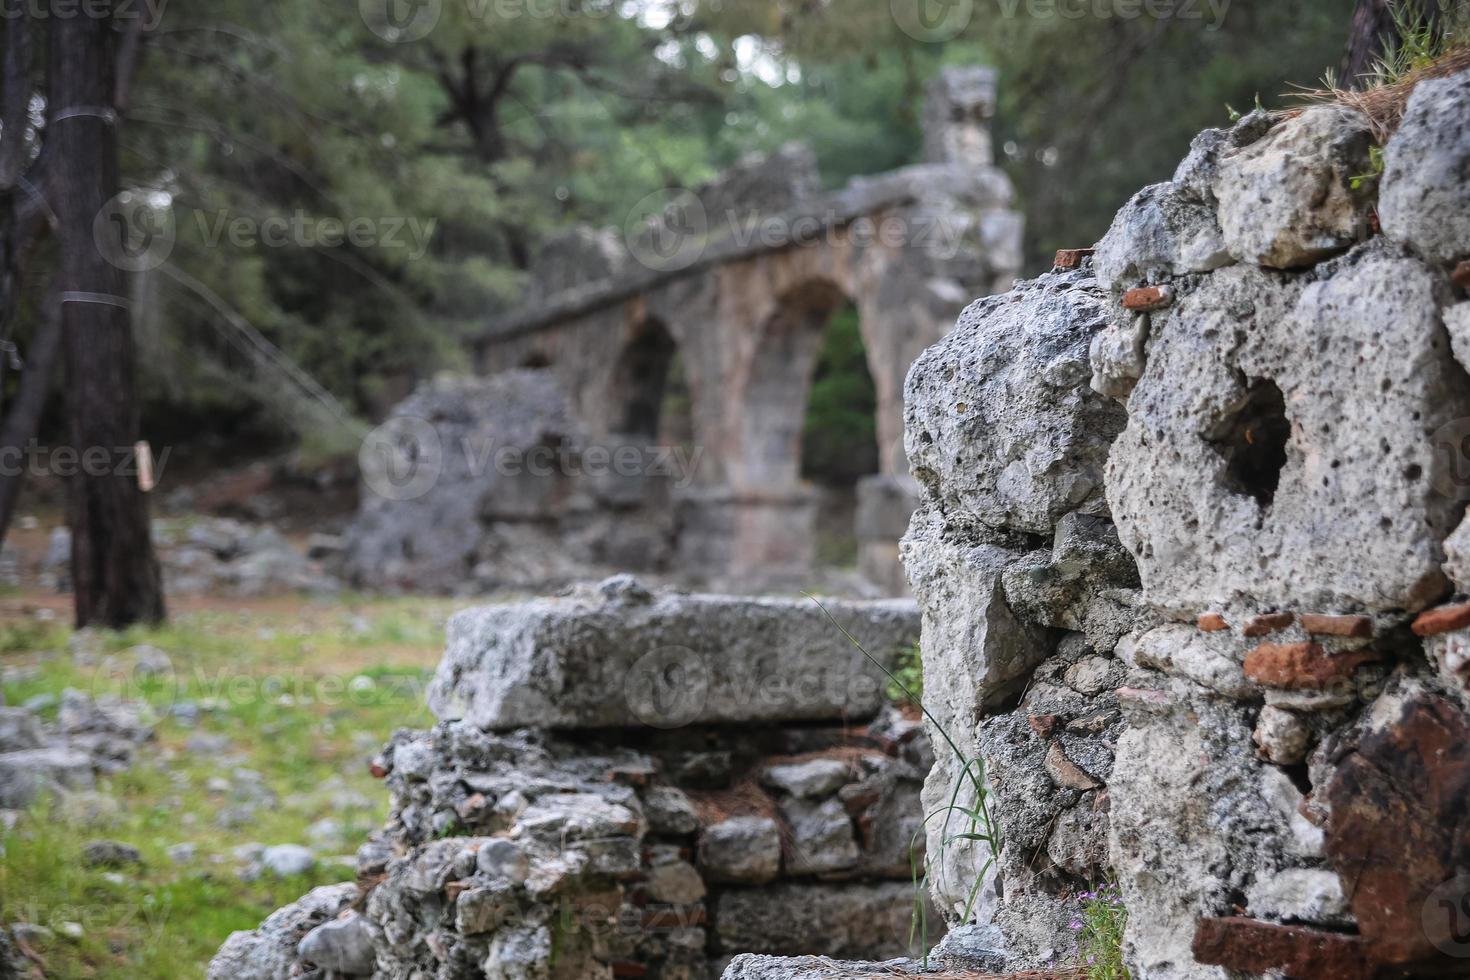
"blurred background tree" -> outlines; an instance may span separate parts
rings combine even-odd
[[[633,202],[664,186],[697,184],[744,154],[799,139],[812,144],[828,184],[914,162],[921,152],[918,116],[926,83],[943,64],[983,62],[1000,70],[1001,104],[995,126],[999,160],[1016,182],[1028,221],[1027,272],[1043,271],[1052,249],[1092,244],[1130,193],[1169,174],[1195,132],[1259,101],[1277,106],[1292,83],[1312,84],[1341,58],[1356,0],[1189,2],[1196,18],[1059,16],[1057,10],[1092,10],[1092,0],[975,0],[964,29],[944,43],[921,43],[899,29],[891,0],[561,0],[537,4],[444,0],[440,21],[422,38],[409,40],[363,18],[357,0],[296,4],[219,0],[207,5],[168,4],[159,23],[144,31],[121,135],[123,184],[174,216],[176,242],[165,266],[133,276],[144,430],[155,442],[235,457],[297,445],[332,451],[352,448],[361,420],[373,420],[435,368],[466,366],[462,340],[484,320],[518,301],[540,242],[575,222],[621,225]],[[229,221],[351,219],[414,221],[393,240],[333,247],[231,236]],[[823,409],[824,393],[861,387],[834,366],[862,360],[836,357],[819,380],[810,444],[864,439],[849,411]],[[36,278],[15,303],[21,311],[37,309],[44,282]],[[22,315],[15,338],[25,350],[32,330]],[[17,383],[13,371],[0,384],[7,406]],[[827,457],[857,458],[839,445]]]

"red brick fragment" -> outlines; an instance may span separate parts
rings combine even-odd
[[[1422,637],[1432,636],[1470,627],[1470,602],[1452,605],[1447,605],[1428,610],[1420,614],[1413,623],[1412,628],[1415,634]]]
[[[1193,943],[1193,953],[1197,962],[1249,973],[1276,972],[1290,977],[1356,980],[1370,978],[1375,968],[1366,963],[1360,937],[1299,926],[1287,926],[1239,916],[1201,919],[1197,925]]]
[[[613,978],[640,978],[647,975],[649,969],[646,965],[632,961],[616,961],[610,964]]]
[[[1368,958],[1397,968],[1385,976],[1464,976],[1464,960],[1453,955],[1464,928],[1456,879],[1463,868],[1470,797],[1470,720],[1456,703],[1439,695],[1424,691],[1399,705],[1364,734],[1318,790],[1330,815],[1325,826],[1324,852],[1344,883]]]
[[[1360,615],[1326,615],[1304,614],[1299,617],[1301,625],[1309,634],[1349,638],[1367,639],[1373,637],[1373,623],[1371,617]]]
[[[1376,661],[1380,655],[1369,649],[1333,655],[1314,642],[1285,644],[1264,643],[1252,650],[1245,659],[1244,672],[1247,678],[1264,686],[1287,689],[1317,689],[1350,677],[1365,663]]]
[[[1054,262],[1054,268],[1061,269],[1073,269],[1078,267],[1084,258],[1091,256],[1096,252],[1094,248],[1080,248],[1078,249],[1063,249],[1056,252]]]
[[[1204,632],[1220,632],[1228,629],[1229,625],[1222,615],[1218,613],[1204,613],[1199,616],[1197,622],[1199,629]]]
[[[1173,290],[1167,286],[1151,286],[1132,289],[1125,292],[1123,298],[1123,305],[1125,309],[1140,312],[1147,312],[1168,306],[1173,301]]]
[[[1470,260],[1466,260],[1458,263],[1452,273],[1451,277],[1455,284],[1464,289],[1470,289]]]
[[[1254,638],[1264,636],[1289,627],[1295,620],[1294,614],[1290,612],[1273,612],[1255,616],[1246,623],[1242,630],[1244,636]]]
[[[1028,724],[1035,733],[1042,738],[1049,738],[1055,731],[1060,721],[1059,717],[1055,714],[1044,714],[1028,716]]]
[[[380,760],[375,758],[370,763],[368,768],[372,777],[376,779],[382,779],[386,777],[387,773],[386,767]]]

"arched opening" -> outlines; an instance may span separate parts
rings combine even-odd
[[[612,399],[614,411],[611,422],[614,431],[622,435],[653,442],[658,439],[678,352],[676,343],[665,327],[656,320],[650,319],[640,325],[630,342],[624,347],[614,372]],[[682,365],[678,377],[682,382]]]
[[[849,567],[857,563],[859,546],[856,528],[858,482],[880,470],[877,425],[877,395],[861,333],[857,308],[846,302],[829,317],[813,366],[802,430],[801,475],[819,493],[814,532],[815,559],[819,565]]]
[[[776,563],[800,555],[802,564],[850,567],[858,563],[861,549],[856,529],[859,479],[880,470],[877,430],[877,392],[859,328],[859,314],[836,283],[818,278],[780,295],[773,313],[763,322],[742,394],[738,423],[741,436],[737,489],[753,495],[753,508],[767,513],[766,547]]]

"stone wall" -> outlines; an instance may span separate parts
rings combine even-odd
[[[651,593],[627,576],[563,598],[465,611],[451,621],[447,654],[431,689],[430,704],[442,722],[430,731],[399,731],[374,763],[392,798],[389,825],[358,852],[358,882],[320,890],[225,944],[211,968],[210,978],[277,980],[325,969],[344,976],[474,978],[716,977],[732,955],[745,952],[881,957],[909,951],[915,862],[922,866],[920,786],[932,759],[919,721],[886,704],[883,677],[813,602]],[[918,636],[918,613],[911,602],[828,603],[830,614],[886,663]],[[939,914],[929,912],[931,941],[944,933]]]
[[[923,496],[902,550],[923,614],[923,658],[937,759],[922,796],[927,811],[972,810],[982,784],[997,847],[964,836],[970,815],[929,824],[930,892],[955,929],[947,943],[985,948],[1016,968],[1075,962],[1078,903],[1095,885],[1116,879],[1129,913],[1124,955],[1136,980],[1464,975],[1463,909],[1470,900],[1470,621],[1465,436],[1470,430],[1470,180],[1470,73],[1420,84],[1374,178],[1374,126],[1355,110],[1325,105],[1277,117],[1260,112],[1199,136],[1171,181],[1144,189],[1124,207],[1094,254],[1059,254],[1057,271],[970,306],[952,333],[918,359],[906,384],[906,448]],[[727,977],[811,976],[811,963],[743,957]],[[829,975],[871,976],[872,967],[850,966]]]

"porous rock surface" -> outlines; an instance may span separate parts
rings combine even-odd
[[[1008,968],[1077,962],[1076,934],[1067,927],[1094,884],[1116,880],[1129,914],[1122,954],[1135,980],[1462,975],[1465,947],[1446,911],[1467,894],[1465,813],[1470,811],[1470,621],[1465,436],[1470,432],[1467,297],[1450,275],[1470,250],[1466,211],[1470,73],[1420,84],[1385,151],[1382,181],[1368,178],[1373,127],[1352,109],[1327,105],[1292,114],[1251,113],[1230,129],[1202,133],[1170,182],[1145,189],[1123,208],[1092,259],[972,307],[953,334],[916,363],[907,389],[908,448],[925,495],[902,550],[924,616],[923,657],[937,759],[924,791],[926,812],[961,806],[961,828],[932,819],[927,853],[930,891],[957,935],[989,927]],[[1067,440],[1088,400],[1044,376],[1048,341],[1077,327],[1078,294],[1089,297],[1090,389],[1125,413],[1112,428],[1089,426],[1095,440]],[[734,962],[727,977],[873,976],[920,971],[916,964],[777,962],[752,957]],[[1041,480],[1014,480],[1007,469],[1032,446],[1053,449]],[[998,847],[968,838],[980,783]],[[1069,480],[1090,481],[1105,453],[1105,499],[1068,493]],[[986,323],[1001,325],[1025,349],[996,356]]]

